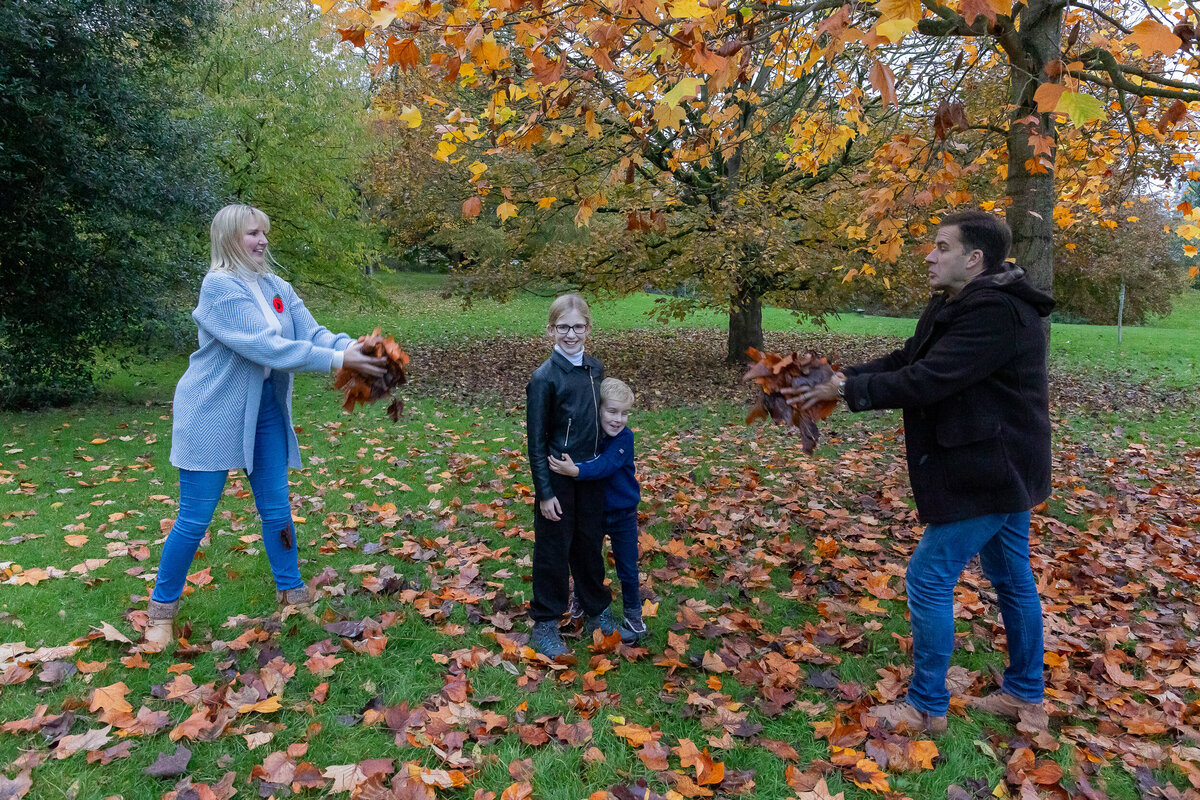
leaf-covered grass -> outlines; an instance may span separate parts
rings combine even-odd
[[[689,371],[657,352],[661,392],[678,394],[634,413],[643,488],[643,581],[654,614],[644,653],[594,653],[572,638],[578,662],[569,676],[503,651],[502,642],[524,637],[532,521],[521,407],[510,401],[465,399],[434,378],[468,371],[490,354],[467,352],[461,359],[419,366],[400,425],[389,423],[379,406],[344,414],[326,376],[299,376],[294,407],[306,468],[290,475],[305,577],[323,576],[317,612],[279,618],[246,481],[233,477],[192,572],[209,570],[181,607],[195,653],[147,655],[148,668],[124,666],[131,646],[98,638],[47,661],[105,665],[94,673],[54,674],[41,663],[6,668],[0,687],[0,722],[30,718],[42,703],[49,714],[74,713],[67,731],[0,733],[0,765],[9,780],[30,769],[33,797],[158,798],[179,780],[149,778],[141,771],[177,745],[166,735],[194,709],[155,690],[184,670],[196,685],[220,687],[262,670],[275,654],[295,667],[276,712],[243,712],[213,741],[182,740],[194,753],[186,774],[213,785],[231,770],[241,797],[262,789],[251,772],[275,752],[322,768],[380,757],[465,772],[468,787],[436,790],[439,797],[472,798],[478,788],[500,796],[530,758],[536,798],[571,800],[643,779],[664,795],[672,772],[696,778],[672,752],[668,771],[651,770],[615,728],[625,723],[655,729],[670,748],[689,740],[725,766],[726,780],[708,789],[772,799],[803,796],[786,772],[824,771],[831,792],[866,798],[813,724],[854,716],[892,691],[880,670],[892,669],[902,684],[910,667],[901,575],[920,530],[911,511],[896,414],[836,415],[824,424],[822,446],[809,458],[783,429],[743,427],[741,406],[697,393]],[[1038,524],[1034,555],[1047,609],[1048,650],[1063,661],[1048,670],[1059,750],[1035,753],[1062,766],[1067,787],[1083,776],[1116,798],[1136,798],[1149,780],[1186,786],[1188,777],[1162,753],[1187,738],[1155,696],[1173,692],[1183,704],[1197,701],[1196,665],[1169,654],[1195,652],[1195,581],[1187,572],[1195,542],[1197,444],[1193,409],[1141,412],[1134,404],[1113,412],[1064,406],[1056,412],[1056,494]],[[134,640],[145,599],[178,494],[176,471],[169,465],[169,394],[185,363],[175,360],[119,374],[135,403],[113,388],[105,404],[0,418],[0,642],[60,648],[107,621]],[[378,323],[418,350],[506,337],[537,337],[547,300],[460,312],[426,278],[389,276],[398,303]],[[1029,740],[1005,722],[957,707],[933,770],[888,775],[891,788],[913,798],[942,798],[953,783],[981,796],[1006,781],[1006,763]],[[84,751],[56,760],[59,738],[103,727],[88,707],[92,690],[124,681],[131,706],[168,711],[170,723],[106,765],[87,763]],[[986,692],[1003,660],[991,591],[973,568],[960,588],[959,648],[954,663],[971,693]],[[397,736],[372,714],[400,705],[473,717],[486,710],[505,719],[490,735],[451,736],[432,725]],[[798,668],[793,699],[772,710],[751,666],[777,654]],[[591,735],[576,743],[529,744],[519,726],[582,723],[587,708]],[[644,327],[639,297],[594,309],[598,327]],[[364,640],[336,626],[368,618],[385,625],[382,655],[354,651]],[[314,301],[319,319],[358,333],[373,326],[370,310],[341,311]],[[339,662],[323,675],[309,649],[325,640]],[[265,639],[238,650],[220,645],[258,628]],[[1080,369],[1095,378],[1110,367],[1098,350]],[[792,763],[768,748],[769,739],[788,743],[799,757]],[[270,741],[251,750],[245,735],[272,733]],[[640,353],[612,352],[613,363],[632,363]],[[871,575],[890,575],[883,588],[865,583]],[[462,676],[470,683],[464,696],[451,687]],[[1155,685],[1115,685],[1127,678]]]

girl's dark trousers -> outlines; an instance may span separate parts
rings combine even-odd
[[[531,618],[537,622],[559,619],[567,609],[569,598],[569,578],[574,577],[575,590],[584,611],[589,617],[599,614],[611,604],[612,595],[605,583],[605,563],[602,555],[605,480],[583,481],[552,473],[549,478],[562,510],[561,520],[556,522],[544,518],[535,504],[535,536],[532,573],[533,600],[530,611]]]

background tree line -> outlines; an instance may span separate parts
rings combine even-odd
[[[972,204],[1023,209],[1022,251],[1052,283],[1064,319],[1113,323],[1120,286],[1126,286],[1126,322],[1168,311],[1196,249],[1175,237],[1182,215],[1163,189],[1185,176],[1193,132],[1188,115],[1155,109],[1191,85],[1158,87],[1158,100],[1107,89],[1115,102],[1058,114],[1015,83],[1033,61],[1099,40],[1122,9],[1097,17],[1038,2],[1038,37],[1012,40],[1015,22],[1002,13],[987,25],[968,25],[949,5],[931,20],[915,0],[854,7],[822,3],[772,11],[753,5],[669,4],[678,21],[631,25],[603,14],[571,20],[568,37],[531,50],[500,18],[487,35],[455,17],[449,33],[417,14],[370,13],[330,0],[317,7],[301,0],[32,0],[0,6],[0,405],[18,408],[70,402],[94,392],[98,351],[192,343],[186,316],[206,264],[208,220],[226,201],[252,202],[271,214],[273,249],[291,280],[353,290],[370,289],[365,277],[378,264],[452,271],[452,288],[467,298],[571,287],[602,293],[659,292],[664,318],[706,306],[730,313],[729,358],[761,340],[760,308],[767,303],[816,317],[851,308],[899,314],[918,309],[928,295],[920,249],[938,209]],[[1165,70],[1159,42],[1110,46],[1130,64],[1151,53]],[[901,45],[889,49],[851,32],[886,22]],[[1048,236],[1057,241],[1054,257],[1029,249]],[[1014,149],[1026,174],[1013,187]],[[1109,63],[1094,47],[1083,66]],[[459,54],[430,52],[447,43]]]
[[[195,333],[185,318],[207,265],[209,220],[227,202],[255,203],[272,216],[272,248],[291,279],[352,287],[377,255],[378,227],[371,222],[361,190],[374,141],[368,121],[369,83],[359,56],[341,46],[313,5],[295,0],[30,0],[0,4],[0,406],[15,408],[68,403],[95,391],[98,350],[111,347],[189,346]]]

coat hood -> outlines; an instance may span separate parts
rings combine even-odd
[[[981,275],[966,285],[956,299],[960,299],[971,292],[989,288],[1007,293],[1023,301],[1033,307],[1041,317],[1048,317],[1056,304],[1052,297],[1033,286],[1022,268],[1016,267],[1002,272]]]

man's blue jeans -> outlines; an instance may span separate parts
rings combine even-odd
[[[946,715],[949,703],[946,676],[954,644],[953,591],[965,566],[978,552],[983,573],[995,588],[1007,638],[1009,664],[1004,674],[1003,691],[1023,701],[1039,703],[1043,700],[1043,623],[1041,606],[1030,564],[1029,545],[1030,512],[987,515],[952,523],[928,525],[905,573],[913,637],[914,670],[907,701],[919,710],[935,715]]]
[[[273,382],[269,377],[264,383],[257,422],[253,469],[248,476],[257,509],[263,525],[263,541],[278,591],[296,588],[305,585],[299,571],[296,538],[288,497],[286,420],[275,398]],[[172,603],[180,597],[190,565],[210,523],[226,482],[228,472],[193,471],[180,469],[180,508],[176,521],[164,545],[152,599],[162,603]]]

